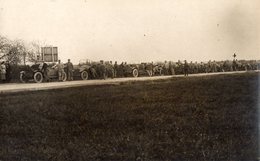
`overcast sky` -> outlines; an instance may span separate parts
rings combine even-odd
[[[58,46],[60,59],[65,62],[69,57],[75,64],[81,59],[101,60],[113,60],[133,62],[175,60],[194,60],[203,61],[211,59],[222,60],[231,59],[234,52],[238,55],[238,59],[260,59],[260,0],[0,0],[0,34],[12,39],[23,39],[27,41],[38,40],[54,46]]]

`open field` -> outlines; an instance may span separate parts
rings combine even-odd
[[[258,160],[258,109],[259,89],[258,85],[260,74],[252,72],[226,75],[215,75],[199,77],[178,77],[162,80],[123,82],[116,84],[67,88],[42,91],[32,91],[4,94],[0,94],[0,160],[6,161],[23,160],[73,160],[77,161],[90,160],[231,160]]]

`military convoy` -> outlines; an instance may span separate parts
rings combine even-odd
[[[120,64],[116,70],[112,62],[92,62],[88,60],[83,60],[85,61],[80,61],[78,65],[74,65],[73,75],[73,79],[81,80],[96,79],[103,79],[119,77],[135,77],[161,75],[167,75],[182,74],[183,70],[183,64],[179,61],[175,63],[172,62],[156,63],[127,64],[125,63]],[[212,62],[210,61],[206,63],[193,63],[189,63],[189,73],[196,73],[221,72],[231,71],[244,70],[253,70],[260,69],[260,62],[254,61],[228,61]],[[43,62],[39,62],[31,65],[22,66],[20,74],[20,81],[24,83],[29,81],[33,81],[39,83],[46,81],[58,80],[58,70],[53,63],[47,64]],[[64,71],[62,74],[62,81],[67,81],[67,73],[66,75],[67,67],[64,63]],[[43,68],[47,69],[45,74]]]

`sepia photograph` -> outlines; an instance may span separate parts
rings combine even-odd
[[[0,161],[260,161],[260,155],[260,85],[260,0],[73,0],[0,0]]]

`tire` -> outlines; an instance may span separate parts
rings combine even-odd
[[[148,69],[147,72],[147,73],[149,77],[152,77],[152,70],[151,73]]]
[[[27,82],[27,80],[24,72],[23,72],[21,73],[20,74],[20,82],[25,83]]]
[[[161,69],[160,68],[158,74],[159,72],[159,76],[162,76],[163,74],[163,70]]]
[[[64,83],[67,79],[67,74],[64,72],[62,72],[62,80]]]
[[[43,81],[43,76],[41,72],[36,72],[34,75],[34,81],[37,83],[42,83]]]
[[[81,79],[83,80],[87,80],[88,78],[88,72],[86,71],[82,71],[80,75],[81,75]]]
[[[133,69],[132,73],[133,75],[133,77],[138,77],[139,73],[137,69]]]

